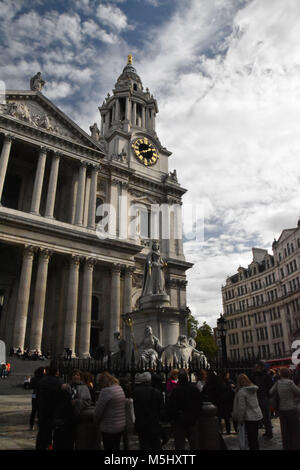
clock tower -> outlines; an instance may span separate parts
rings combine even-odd
[[[104,147],[106,156],[103,163],[103,178],[105,177],[107,191],[102,200],[110,205],[102,214],[112,212],[115,217],[108,217],[108,238],[115,238],[122,242],[140,245],[140,252],[133,257],[135,266],[132,276],[132,310],[123,310],[124,315],[130,314],[133,320],[136,337],[140,338],[146,326],[150,325],[163,344],[175,344],[179,334],[187,333],[186,278],[186,270],[192,267],[191,263],[186,262],[183,251],[181,210],[182,206],[182,196],[187,191],[178,184],[176,170],[169,172],[168,161],[172,153],[161,144],[155,128],[155,121],[159,106],[147,87],[144,91],[141,79],[132,63],[132,56],[128,54],[128,61],[117,81],[111,95],[110,92],[99,109],[101,117],[101,129],[98,136],[100,144]],[[153,309],[151,303],[141,310],[141,297],[143,288],[144,266],[154,245],[154,241],[158,242],[159,252],[164,262],[163,275],[165,283],[165,295],[160,296],[163,300],[160,305],[155,296],[156,305]],[[127,284],[122,285],[121,276],[121,291],[126,298]]]
[[[165,148],[161,144],[155,130],[155,122],[158,111],[157,103],[153,96],[148,89],[144,90],[141,80],[136,70],[132,64],[132,56],[128,54],[128,63],[124,68],[122,73],[117,80],[112,96],[109,93],[99,110],[101,115],[101,133],[109,158],[121,161],[127,159],[128,167],[140,174],[151,178],[160,182],[163,176],[168,175],[168,159],[171,153]]]

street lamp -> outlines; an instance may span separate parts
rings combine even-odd
[[[217,320],[217,335],[221,343],[222,358],[221,362],[222,364],[222,368],[226,368],[227,366],[227,360],[226,339],[226,333],[227,335],[226,323],[227,323],[224,317],[224,315],[220,314],[220,316]]]

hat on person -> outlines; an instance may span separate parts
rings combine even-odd
[[[151,374],[149,372],[146,372],[142,373],[137,373],[135,376],[135,384],[138,384],[151,382]]]

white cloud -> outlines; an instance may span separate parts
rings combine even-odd
[[[129,28],[126,15],[116,6],[108,4],[100,4],[97,9],[96,14],[97,18],[104,24],[114,29],[114,30],[121,31]]]

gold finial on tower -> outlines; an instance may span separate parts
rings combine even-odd
[[[132,54],[128,54],[128,64],[132,65]]]

